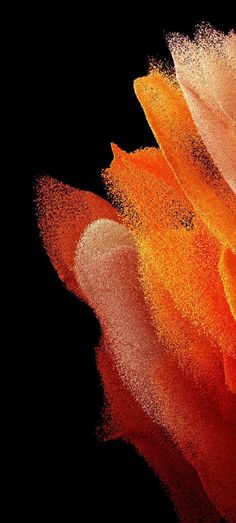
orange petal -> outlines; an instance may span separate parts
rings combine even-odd
[[[59,276],[69,289],[81,297],[85,297],[75,278],[74,271],[74,264],[76,245],[83,231],[89,223],[98,218],[109,218],[119,221],[118,215],[114,208],[107,202],[98,196],[92,193],[73,188],[48,176],[43,176],[38,181],[36,202],[38,215],[38,221],[41,234],[45,248]]]
[[[145,112],[148,121],[160,146],[181,186],[197,213],[215,236],[224,244],[236,252],[236,197],[214,166],[197,132],[189,111],[180,90],[166,76],[156,72],[146,77],[137,79],[134,84],[137,96]]]
[[[155,229],[160,231],[164,228],[172,228],[191,227],[194,216],[194,210],[175,178],[171,169],[158,148],[147,148],[128,154],[115,145],[111,145],[114,155],[114,159],[110,167],[103,174],[104,180],[109,193],[112,199],[123,210],[123,215],[131,227],[137,225],[141,226],[142,230],[146,230]]]
[[[126,222],[132,227],[138,239],[138,246],[144,270],[146,264],[151,264],[155,269],[156,276],[170,294],[173,299],[175,305],[183,317],[187,318],[194,326],[217,343],[224,351],[232,355],[235,351],[236,341],[236,325],[231,314],[219,273],[218,266],[221,253],[221,247],[219,243],[196,215],[192,206],[187,199],[161,152],[156,149],[145,149],[132,154],[124,153],[116,147],[114,160],[104,176],[113,198],[121,203]],[[154,276],[150,274],[150,286]]]
[[[232,314],[236,321],[236,255],[232,253],[231,249],[226,249],[222,251],[219,265],[219,269],[225,292]]]

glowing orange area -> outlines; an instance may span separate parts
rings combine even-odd
[[[102,338],[97,353],[97,364],[103,382],[106,401],[103,430],[104,438],[123,438],[134,446],[149,463],[168,489],[181,521],[220,522],[222,517],[231,522],[236,522],[236,135],[235,125],[236,105],[236,37],[232,32],[225,36],[209,27],[201,26],[193,41],[178,35],[169,36],[169,44],[175,63],[177,80],[170,74],[155,70],[135,81],[135,91],[160,147],[142,149],[129,154],[113,145],[114,160],[103,176],[112,205],[93,194],[69,187],[48,177],[39,180],[37,201],[40,230],[45,247],[60,277],[70,290],[92,307],[101,324]]]

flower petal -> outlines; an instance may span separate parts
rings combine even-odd
[[[185,97],[186,101],[204,142],[214,162],[232,189],[236,194],[236,58],[236,34],[224,35],[209,27],[197,33],[193,42],[182,36],[174,35],[170,40],[170,46],[175,65],[176,75]]]
[[[187,199],[161,152],[156,149],[145,149],[132,154],[125,153],[116,147],[114,150],[115,156],[110,168],[105,173],[105,181],[114,199],[120,201],[126,223],[131,226],[137,237],[139,251],[143,269],[146,275],[146,287],[154,289],[152,293],[152,303],[155,303],[155,289],[159,280],[172,297],[175,306],[180,312],[182,317],[190,321],[195,328],[211,340],[227,353],[233,355],[236,349],[236,324],[232,316],[219,273],[218,266],[221,254],[221,245],[197,216],[194,209]],[[187,338],[188,327],[185,333]],[[158,292],[157,297],[158,308]]]
[[[38,180],[36,201],[38,216],[38,222],[45,249],[61,279],[71,291],[84,298],[82,291],[75,279],[74,270],[74,264],[76,245],[83,231],[92,220],[99,218],[109,218],[120,221],[118,214],[110,204],[98,196],[92,193],[73,188],[63,183],[48,176],[43,176]]]
[[[156,423],[160,423],[163,428],[169,433],[188,461],[195,467],[210,498],[224,516],[233,519],[235,515],[235,499],[236,479],[234,467],[236,452],[235,446],[236,430],[234,424],[222,420],[220,414],[211,409],[207,400],[195,387],[192,381],[176,363],[175,358],[156,337],[139,283],[137,256],[132,236],[128,234],[124,227],[110,220],[100,220],[91,224],[86,230],[78,245],[76,260],[77,278],[95,311],[101,323],[107,349],[122,381],[147,415]],[[104,239],[108,247],[104,250]]]
[[[106,401],[106,410],[104,416],[103,438],[107,439],[122,438],[132,444],[147,461],[168,489],[177,510],[180,520],[187,523],[190,521],[195,522],[204,521],[208,523],[220,522],[221,518],[219,514],[212,505],[204,490],[197,473],[184,457],[182,453],[170,438],[163,428],[151,420],[138,403],[123,382],[115,366],[104,339],[97,352],[97,363],[102,379]]]
[[[137,79],[134,84],[137,96],[144,109],[146,116],[155,136],[177,179],[196,212],[214,235],[224,244],[236,252],[236,196],[214,166],[197,132],[189,111],[181,92],[170,79],[159,73],[155,72],[146,77]]]

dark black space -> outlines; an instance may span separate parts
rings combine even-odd
[[[78,3],[77,8],[63,7],[52,9],[38,7],[21,14],[25,22],[19,25],[14,65],[17,88],[16,102],[19,110],[15,131],[22,140],[20,155],[23,160],[22,182],[25,189],[23,204],[30,211],[31,239],[30,271],[28,275],[30,291],[29,310],[25,316],[25,330],[30,332],[28,346],[25,350],[25,366],[22,373],[21,432],[24,440],[23,469],[28,478],[24,496],[27,515],[34,521],[40,516],[40,521],[60,518],[64,521],[124,520],[130,517],[132,522],[143,513],[142,521],[177,521],[170,501],[158,479],[132,448],[122,442],[100,443],[95,433],[102,406],[102,392],[95,364],[94,348],[99,342],[99,326],[92,312],[64,288],[45,253],[39,237],[33,201],[35,179],[43,172],[74,186],[106,196],[98,173],[112,160],[110,141],[129,151],[142,146],[154,145],[154,139],[133,91],[133,80],[147,71],[149,57],[170,59],[163,32],[178,31],[192,35],[196,24],[204,20],[220,29],[227,30],[235,26],[235,18],[214,7],[211,15],[196,8],[175,13],[168,6],[165,14],[146,10],[144,17],[138,6],[139,21],[128,19],[126,10],[113,2],[106,8],[87,6],[87,13]]]

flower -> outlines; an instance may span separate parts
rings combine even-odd
[[[48,177],[39,179],[37,203],[40,229],[45,247],[60,277],[68,288],[92,307],[101,324],[102,336],[97,352],[97,364],[103,382],[107,405],[104,417],[104,438],[122,437],[133,444],[150,464],[169,490],[181,521],[219,521],[223,517],[232,522],[236,520],[236,272],[235,93],[236,86],[235,63],[235,34],[224,35],[202,25],[193,41],[178,35],[169,36],[169,43],[176,67],[177,80],[169,73],[154,68],[146,77],[135,80],[135,91],[160,148],[146,148],[128,154],[113,146],[114,160],[103,176],[113,206],[94,194],[74,189]]]

